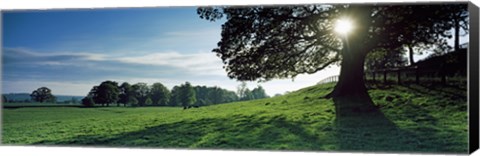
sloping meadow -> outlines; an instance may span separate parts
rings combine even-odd
[[[3,109],[3,129],[2,140],[3,144],[26,145],[82,146],[109,147],[189,148],[216,149],[286,150],[317,151],[358,151],[391,152],[466,153],[468,142],[466,95],[465,89],[449,87],[428,87],[415,85],[405,86],[371,86],[369,92],[376,105],[391,124],[379,124],[376,118],[362,117],[337,119],[333,100],[321,98],[333,89],[333,83],[309,87],[281,96],[266,99],[222,104],[184,110],[179,107],[139,107],[81,108],[59,107]]]

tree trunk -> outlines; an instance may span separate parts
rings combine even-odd
[[[454,20],[455,24],[455,29],[454,27],[455,31],[454,29],[455,33],[454,44],[454,49],[456,53],[459,49],[459,38],[460,28],[460,24],[459,20],[456,19]]]
[[[399,68],[397,71],[397,84],[401,84],[401,71]]]
[[[370,43],[373,40],[368,40],[369,25],[371,24],[371,8],[360,5],[353,5],[349,7],[349,12],[352,16],[363,20],[356,20],[355,23],[356,26],[355,33],[349,34],[341,37],[343,42],[343,48],[341,52],[342,58],[339,79],[332,92],[325,97],[329,98],[333,98],[335,104],[336,114],[337,117],[346,116],[354,116],[360,114],[369,114],[373,111],[377,110],[374,106],[365,86],[364,73],[364,64],[367,53],[372,50],[374,44]]]
[[[360,50],[353,50],[349,51],[349,48],[345,48],[343,53],[340,71],[339,79],[334,89],[329,97],[341,97],[346,96],[353,97],[351,96],[357,97],[361,97],[367,95],[367,91],[365,86],[365,82],[363,78],[364,76],[364,70],[363,66],[366,55],[365,56],[364,52],[356,53]]]
[[[413,58],[414,53],[413,49],[411,45],[408,45],[409,53],[410,66],[411,64],[412,66],[415,62],[414,61],[414,56]]]
[[[420,83],[420,73],[418,67],[418,65],[415,69],[415,83],[418,84]]]

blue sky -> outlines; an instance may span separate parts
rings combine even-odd
[[[111,80],[130,83],[145,82],[149,84],[160,82],[171,88],[176,85],[189,81],[194,85],[218,86],[234,91],[239,82],[228,78],[222,67],[222,61],[211,52],[220,39],[221,25],[225,21],[210,22],[199,18],[194,7],[164,7],[160,8],[96,9],[20,11],[9,11],[3,13],[2,79],[2,93],[30,92],[39,87],[45,86],[51,88],[54,94],[61,95],[86,95],[92,86],[96,85],[105,80]],[[323,72],[312,75],[300,75],[294,80],[276,80],[265,83],[260,83],[266,90],[269,95],[291,91],[312,85],[324,78],[338,73],[338,67],[334,67]],[[259,84],[252,82],[248,86],[252,88]]]
[[[2,93],[9,93],[30,92],[37,88],[44,86],[51,88],[55,95],[86,95],[92,86],[96,85],[106,80],[134,83],[143,82],[150,84],[160,82],[171,88],[187,81],[195,85],[219,86],[234,91],[240,83],[227,77],[220,59],[211,51],[220,39],[221,25],[225,21],[210,22],[199,18],[194,7],[156,7],[158,8],[86,9],[22,11],[4,11],[2,21]],[[251,82],[247,85],[251,88],[261,84],[269,95],[291,91],[313,85],[325,78],[339,73],[339,66],[333,66],[311,75],[305,74],[297,76],[294,82],[290,79],[274,80],[264,83]],[[461,37],[461,43],[469,40],[465,37]],[[417,60],[429,55],[415,56]]]

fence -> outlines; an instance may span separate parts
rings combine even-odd
[[[333,82],[338,82],[338,77],[340,76],[337,75],[333,75],[335,76],[326,77],[328,78],[323,79],[319,82],[316,84],[321,84]]]
[[[408,66],[410,67],[396,68],[379,70],[371,71],[367,71],[365,74],[365,79],[368,81],[388,83],[395,83],[399,84],[406,83],[414,83],[418,84],[423,83],[439,83],[443,84],[456,83],[466,83],[466,75],[455,73],[453,74],[446,71],[441,68],[435,69],[423,69],[416,66]]]

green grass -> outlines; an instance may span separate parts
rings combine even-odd
[[[332,90],[334,84],[323,84],[302,89],[283,96],[265,99],[217,105],[184,110],[177,107],[111,108],[77,108],[59,107],[3,109],[3,129],[2,142],[6,144],[27,145],[66,145],[132,147],[185,148],[277,150],[353,151],[379,151],[443,153],[466,153],[468,142],[466,100],[466,91],[452,87],[393,86],[372,86],[369,92],[374,102],[384,115],[375,117],[354,117],[336,118],[333,100],[320,98]]]

